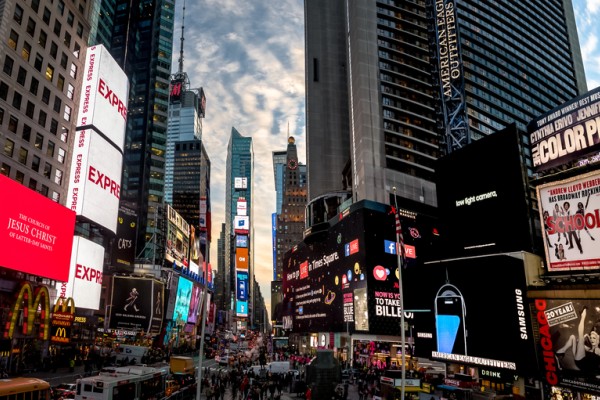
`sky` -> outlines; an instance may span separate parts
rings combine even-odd
[[[184,46],[183,71],[187,72],[192,88],[203,88],[207,99],[202,138],[211,162],[211,188],[212,240],[209,258],[213,268],[217,269],[217,243],[225,212],[226,154],[232,128],[236,128],[243,136],[252,137],[254,154],[253,211],[255,275],[270,314],[270,284],[273,274],[271,216],[275,209],[275,194],[272,152],[286,150],[288,136],[295,137],[300,163],[306,163],[305,149],[304,0],[255,0],[244,2],[233,0],[189,0],[185,2],[176,1],[176,14],[173,56],[173,72],[178,71],[183,15]],[[600,14],[600,0],[573,0],[588,89],[593,89],[600,85],[600,25],[596,22]]]

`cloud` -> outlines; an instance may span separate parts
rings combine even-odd
[[[203,139],[211,164],[211,184],[212,238],[210,259],[213,268],[217,268],[217,243],[225,213],[226,151],[233,126],[243,135],[253,138],[254,160],[253,203],[254,221],[254,258],[255,274],[270,313],[270,284],[273,274],[271,226],[271,215],[275,210],[275,196],[272,151],[286,150],[288,133],[296,138],[300,161],[304,160],[305,114],[304,99],[304,51],[303,2],[299,0],[241,2],[229,0],[202,0],[186,3],[184,26],[184,51],[183,70],[188,74],[192,88],[203,87],[207,100],[206,116],[203,122]],[[175,19],[173,62],[173,72],[178,69],[183,6],[178,2]]]

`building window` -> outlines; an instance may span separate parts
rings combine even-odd
[[[62,183],[62,180],[63,174],[61,170],[57,169],[55,169],[55,173],[54,182],[59,185],[63,184]]]
[[[11,169],[9,165],[4,163],[3,162],[1,168],[0,173],[1,173],[6,176],[8,176],[10,175],[10,171]]]
[[[22,137],[24,141],[29,142],[31,138],[31,135],[32,129],[29,125],[25,124],[24,123],[22,133]]]
[[[31,169],[36,172],[39,172],[40,162],[40,157],[34,155],[32,159],[32,162]]]
[[[70,83],[68,84],[67,93],[67,97],[72,100],[74,97],[74,86]]]
[[[43,57],[39,54],[36,54],[36,57],[34,62],[34,66],[37,71],[41,72],[42,68],[43,61]]]
[[[51,174],[52,166],[50,163],[46,162],[44,168],[44,170],[43,174],[47,179],[51,179]]]
[[[48,145],[46,151],[46,155],[49,157],[53,158],[54,156],[55,147],[55,143],[51,141],[48,141]]]
[[[78,37],[83,38],[83,25],[80,23],[79,22],[77,26],[77,30],[76,32],[78,36]]]
[[[50,132],[54,135],[56,136],[58,131],[58,121],[53,118],[51,119],[50,128]]]
[[[74,79],[76,79],[77,75],[77,65],[76,67],[75,63],[71,63],[70,74],[70,76]]]
[[[79,43],[76,42],[74,46],[73,54],[75,57],[75,58],[79,59],[81,47],[80,47]]]
[[[57,96],[55,96],[55,102],[54,100],[53,110],[58,113],[59,113],[61,108],[62,102],[62,100]]]
[[[40,47],[45,49],[45,48],[47,41],[47,34],[44,30],[40,30],[40,34],[38,39],[38,43],[40,46]]]
[[[10,76],[12,73],[13,68],[14,64],[14,60],[8,56],[6,56],[3,69],[4,73],[5,73]]]
[[[63,126],[61,132],[60,138],[63,142],[67,143],[69,131],[66,127]]]
[[[1,99],[5,101],[7,100],[8,92],[8,86],[6,83],[2,82],[0,82],[0,99]]]
[[[9,131],[10,131],[16,134],[18,125],[18,119],[15,117],[11,115],[9,119],[9,123],[8,127]]]
[[[42,101],[46,104],[48,105],[50,100],[50,90],[46,87],[44,87],[42,97]]]
[[[67,121],[69,121],[71,120],[71,116],[72,110],[70,106],[66,105],[65,106],[63,118]]]
[[[23,8],[17,4],[15,7],[15,11],[13,15],[13,19],[20,25],[22,23],[23,15]]]
[[[28,42],[24,42],[23,45],[23,47],[21,51],[21,55],[24,60],[28,62],[29,62],[30,58],[31,50],[31,46]]]
[[[19,151],[18,161],[22,164],[26,165],[27,161],[28,154],[28,150],[22,147],[21,147]]]
[[[26,116],[32,119],[34,118],[35,105],[31,101],[27,101],[27,105],[26,110],[25,112]]]
[[[18,83],[23,86],[25,85],[25,82],[27,77],[27,73],[25,68],[21,67],[20,66],[18,71],[17,78],[17,83]]]
[[[21,171],[17,170],[15,176],[15,180],[20,183],[23,184],[24,182],[24,173]]]
[[[39,86],[39,81],[35,78],[32,77],[29,90],[33,95],[37,95]]]
[[[74,14],[70,11],[68,12],[67,21],[68,25],[72,27],[74,22]]]
[[[2,125],[4,117],[4,109],[2,108],[0,108],[0,125]]]
[[[58,19],[55,21],[53,32],[58,36],[60,36],[61,30],[62,30],[62,26]]]
[[[61,75],[59,73],[57,81],[57,87],[61,92],[64,90],[65,78]]]
[[[56,59],[58,51],[58,45],[54,42],[52,40],[50,50],[50,55],[55,59]]]
[[[15,91],[13,95],[13,101],[12,103],[13,107],[19,110],[20,110],[22,101],[22,96],[19,92]]]
[[[41,127],[45,127],[46,122],[47,118],[47,113],[42,110],[40,110],[39,114],[38,123]]]
[[[47,80],[51,82],[52,82],[54,73],[54,68],[52,65],[48,64],[45,75]]]
[[[34,146],[37,148],[41,150],[43,146],[44,137],[42,134],[38,133],[36,133],[36,137]]]
[[[43,18],[42,18],[45,24],[49,25],[51,16],[51,10],[46,7],[45,6],[43,14]]]
[[[6,139],[4,146],[4,154],[9,157],[12,157],[14,152],[14,142],[9,139]]]
[[[66,31],[65,30],[64,40],[63,42],[66,47],[70,48],[71,42],[71,34]]]
[[[32,190],[37,191],[37,181],[35,179],[31,178],[29,180],[29,188]]]
[[[68,58],[67,54],[63,53],[62,52],[60,64],[62,68],[66,70],[68,63]]]
[[[34,37],[36,25],[34,20],[30,17],[27,24],[26,31],[31,37]]]
[[[32,0],[31,4],[31,8],[37,13],[39,11],[40,1],[41,0]]]
[[[16,51],[19,37],[18,33],[11,29],[11,30],[8,41],[8,46],[12,49]]]
[[[45,196],[47,197],[49,192],[49,190],[48,186],[42,184],[41,187],[40,193]]]
[[[61,16],[64,15],[65,5],[64,1],[63,0],[59,0],[57,7],[59,11]]]
[[[59,147],[57,159],[61,164],[64,164],[66,156],[66,152],[64,149],[60,148]]]
[[[54,191],[52,193],[52,200],[58,203],[60,202],[60,194]]]

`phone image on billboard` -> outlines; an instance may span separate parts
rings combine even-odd
[[[437,352],[467,355],[467,333],[465,323],[466,310],[463,296],[459,290],[453,285],[449,284],[444,284],[438,291],[435,300],[435,316],[436,332]]]

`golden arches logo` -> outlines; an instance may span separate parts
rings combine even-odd
[[[12,339],[19,314],[19,310],[22,308],[23,312],[22,334],[27,335],[31,335],[33,328],[35,317],[39,308],[41,308],[40,313],[40,338],[47,341],[49,334],[49,324],[50,306],[49,293],[46,286],[40,286],[33,290],[31,284],[23,282],[15,302],[9,316],[9,321],[7,321],[7,328],[4,335],[4,339]],[[20,307],[24,301],[26,302],[25,307]]]
[[[74,315],[75,313],[75,303],[73,298],[71,297],[66,298],[64,297],[59,297],[56,302],[53,309],[53,313],[57,313],[60,312],[64,313],[69,312],[69,313]]]
[[[57,328],[54,336],[58,337],[59,338],[66,338],[67,336],[66,330],[64,327],[60,327],[58,328]]]

